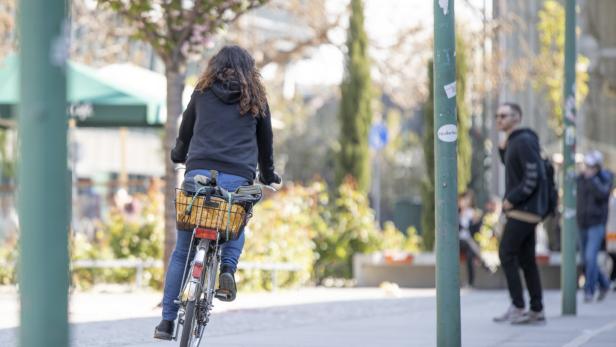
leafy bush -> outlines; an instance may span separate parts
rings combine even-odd
[[[321,283],[327,279],[351,278],[352,256],[356,253],[367,253],[383,250],[399,250],[417,252],[422,248],[422,238],[410,227],[406,236],[395,228],[394,223],[386,223],[383,232],[379,230],[366,196],[358,191],[352,181],[346,181],[339,188],[335,196],[328,191],[325,182],[316,181],[307,186],[290,184],[283,190],[270,196],[255,207],[253,216],[246,231],[246,240],[241,262],[272,263],[290,263],[299,264],[301,271],[280,271],[276,273],[278,287],[289,287],[303,285],[312,282]],[[144,209],[137,208],[131,213],[114,211],[92,240],[88,240],[82,235],[76,235],[72,240],[72,259],[162,259],[162,241],[163,235],[162,216],[157,203],[145,203],[156,199],[137,198],[144,203]],[[135,274],[135,269],[75,269],[73,273],[73,280],[78,287],[86,288],[97,281],[117,283],[133,281]],[[270,271],[248,270],[239,270],[237,276],[238,284],[242,290],[270,290],[272,284]],[[150,269],[146,271],[145,284],[158,288],[162,285],[162,269]]]
[[[474,236],[475,239],[483,252],[498,252],[498,240],[495,234],[494,230],[498,227],[498,223],[499,215],[494,212],[484,214],[482,226],[479,231]]]
[[[5,241],[3,245],[0,246],[0,284],[3,285],[15,284],[17,281],[17,266],[18,250],[17,237],[13,238],[10,238]]]
[[[313,237],[319,231],[327,227],[321,216],[321,212],[326,205],[328,199],[324,183],[316,182],[308,186],[290,185],[284,190],[273,195],[254,207],[254,216],[250,222],[247,232],[245,248],[241,259],[245,262],[284,262],[295,263],[301,265],[301,270],[296,272],[281,271],[277,273],[277,284],[282,287],[304,284],[310,280],[313,265],[315,258]],[[264,271],[248,270],[240,273],[238,278],[241,286],[247,289],[271,289],[270,274]]]
[[[319,282],[328,277],[335,277],[350,278],[352,274],[352,256],[356,253],[369,253],[380,249],[382,240],[376,224],[373,211],[370,207],[366,195],[357,190],[353,181],[347,180],[338,188],[337,196],[329,206],[324,206],[324,210],[321,216],[328,227],[320,230],[316,234],[314,240],[316,247],[316,260],[314,266],[315,279]]]
[[[70,257],[72,261],[77,260],[88,260],[92,259],[99,260],[104,260],[113,259],[113,255],[108,243],[108,237],[105,237],[104,232],[99,230],[95,234],[93,240],[88,240],[85,234],[78,233],[71,235],[70,241]],[[71,271],[71,285],[80,289],[87,289],[99,281],[107,281],[113,277],[114,269],[80,268],[76,268]]]
[[[304,284],[311,280],[320,283],[329,278],[351,278],[352,256],[356,253],[368,253],[385,249],[418,252],[422,246],[422,241],[414,228],[409,228],[407,236],[397,230],[391,222],[385,224],[383,234],[379,230],[372,210],[365,195],[359,192],[352,181],[346,181],[339,188],[336,196],[333,200],[324,183],[319,180],[308,186],[291,185],[256,206],[254,210],[254,216],[249,225],[244,251],[241,259],[245,262],[287,262],[300,264],[303,270],[296,272],[281,272],[277,274],[278,284],[282,287]],[[270,289],[270,274],[265,271],[241,271],[238,277],[243,288],[248,289]]]
[[[137,259],[148,260],[161,259],[163,250],[163,217],[160,212],[160,199],[143,195],[136,195],[127,211],[112,210],[108,220],[95,235],[94,240],[87,240],[83,234],[76,234],[72,239],[72,250],[71,259],[75,260],[84,259]],[[113,283],[126,283],[131,282],[135,279],[136,269],[119,268],[115,269],[91,269],[84,268],[73,270],[72,280],[75,287],[86,288],[98,281]],[[162,288],[163,269],[150,268],[144,270],[144,285],[149,285],[156,288]]]
[[[389,221],[384,223],[384,227],[382,233],[382,243],[380,249],[385,251],[389,250],[408,251],[406,252],[416,253],[421,252],[423,248],[423,238],[418,234],[416,229],[411,225],[407,230],[407,234],[405,235],[396,228],[393,222]]]

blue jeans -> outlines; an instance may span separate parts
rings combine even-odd
[[[585,281],[584,290],[586,295],[591,296],[594,294],[597,283],[598,282],[600,288],[605,290],[609,288],[609,282],[606,276],[601,272],[597,263],[597,257],[603,240],[605,236],[605,225],[596,225],[586,229],[581,229],[581,251],[584,257],[585,273]]]
[[[187,259],[192,235],[192,230],[178,230],[177,235],[176,245],[170,259],[165,281],[163,296],[163,309],[162,313],[163,319],[172,321],[176,319],[179,306],[173,302],[178,296],[180,291],[184,268]],[[221,264],[230,266],[234,269],[236,269],[244,244],[245,236],[242,230],[239,239],[223,243],[221,253]],[[219,173],[218,178],[218,185],[232,192],[240,186],[251,184],[248,180],[242,177],[223,173]],[[194,183],[193,178],[197,175],[211,176],[209,170],[193,170],[186,173],[184,180],[184,188],[191,191]],[[190,256],[194,257],[194,251]]]

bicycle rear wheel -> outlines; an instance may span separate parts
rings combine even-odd
[[[196,292],[195,300],[188,302],[185,313],[184,317],[184,321],[180,343],[180,347],[191,347],[196,339],[195,333],[197,325],[197,303],[200,299],[201,294],[200,287]]]

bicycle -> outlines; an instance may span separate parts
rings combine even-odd
[[[196,347],[200,344],[212,310],[214,297],[225,300],[228,293],[218,292],[215,288],[217,274],[221,256],[221,245],[227,241],[237,239],[252,215],[252,207],[263,198],[262,186],[275,191],[275,187],[259,184],[239,187],[235,192],[230,192],[217,185],[217,171],[212,171],[212,179],[205,176],[195,176],[195,193],[181,188],[176,190],[176,214],[179,228],[193,230],[189,254],[195,254],[192,258],[188,256],[185,265],[179,297],[174,302],[180,306],[172,339],[176,342],[181,327],[180,347]]]

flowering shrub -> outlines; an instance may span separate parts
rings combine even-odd
[[[370,208],[366,196],[357,190],[353,182],[347,181],[339,189],[334,199],[323,182],[317,181],[308,186],[290,185],[284,190],[273,195],[255,207],[253,220],[250,222],[242,261],[269,262],[288,262],[300,264],[302,270],[295,273],[281,272],[278,276],[278,284],[284,286],[301,284],[311,281],[320,283],[327,278],[351,278],[352,256],[356,253],[367,253],[384,249],[395,249],[411,251],[418,251],[421,247],[421,238],[410,228],[408,237],[398,231],[392,223],[386,223],[384,233],[380,233],[374,218],[374,212]],[[269,274],[252,271],[247,271],[240,274],[244,286],[251,288],[269,288]]]
[[[393,222],[389,221],[384,223],[384,227],[382,233],[382,243],[380,248],[383,250],[404,251],[415,253],[421,252],[423,249],[423,242],[422,237],[418,234],[416,229],[411,225],[407,230],[406,236],[395,227]]]
[[[292,263],[300,265],[301,270],[296,272],[281,271],[277,273],[277,284],[282,287],[292,286],[305,283],[310,280],[312,269],[315,259],[315,244],[313,240],[316,234],[327,226],[321,215],[321,210],[328,203],[324,183],[316,182],[309,186],[290,185],[284,190],[272,195],[254,207],[254,216],[249,223],[244,251],[241,260],[247,262],[274,263]],[[269,272],[254,270],[248,270],[238,273],[238,280],[243,288],[260,289],[270,289],[271,281]]]
[[[4,244],[0,246],[0,285],[16,284],[17,279],[17,266],[16,264],[18,256],[18,246],[16,237],[12,237],[7,239]]]

